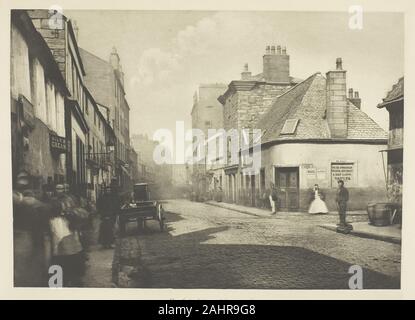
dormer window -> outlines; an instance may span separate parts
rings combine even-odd
[[[283,127],[280,133],[282,135],[289,135],[294,134],[298,125],[299,121],[299,119],[287,119],[285,122]]]

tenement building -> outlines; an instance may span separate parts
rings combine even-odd
[[[254,101],[250,94],[246,94],[242,104],[239,96],[232,105],[232,98],[220,97],[224,107],[224,120],[226,129],[233,126],[257,128],[262,131],[261,144],[261,167],[249,174],[243,174],[241,161],[232,168],[226,167],[220,174],[224,176],[225,184],[224,188],[226,200],[252,206],[257,206],[264,202],[270,183],[274,183],[278,190],[278,205],[282,211],[295,211],[308,209],[310,191],[314,184],[318,184],[326,195],[326,200],[329,210],[336,210],[335,195],[338,180],[342,178],[350,192],[349,210],[365,209],[369,201],[384,201],[386,196],[381,150],[385,149],[387,142],[387,133],[362,110],[360,96],[347,91],[346,72],[342,66],[342,60],[338,57],[335,69],[327,72],[325,76],[320,73],[316,73],[295,85],[289,84],[274,97],[267,107],[255,105],[249,106],[249,100]],[[279,72],[284,70],[281,65],[277,65],[273,72]],[[228,108],[233,108],[232,114],[228,112]],[[254,113],[251,108],[256,108]]]
[[[83,63],[80,55],[76,37],[76,30],[71,21],[64,16],[61,16],[55,25],[51,22],[49,10],[44,9],[27,11],[34,25],[48,45],[52,53],[55,60],[58,64],[60,71],[66,82],[70,95],[65,101],[65,125],[66,153],[66,180],[70,187],[70,191],[75,194],[86,197],[87,195],[87,177],[86,156],[88,144],[88,137],[89,127],[85,115],[87,95],[84,82],[85,71]]]
[[[39,191],[46,182],[63,183],[66,177],[65,101],[70,94],[66,86],[66,82],[52,53],[42,36],[38,33],[27,12],[23,10],[11,10],[11,114],[13,182],[20,171],[26,171],[31,177],[32,188]]]
[[[124,83],[124,74],[121,67],[120,58],[115,48],[111,51],[108,61],[101,58],[89,52],[84,49],[80,48],[80,54],[84,63],[86,71],[85,81],[86,85],[95,99],[98,107],[102,113],[106,115],[115,136],[114,154],[115,166],[115,174],[118,186],[122,190],[127,190],[131,185],[132,179],[129,161],[129,149],[130,144],[129,137],[129,112],[130,108],[125,96]]]

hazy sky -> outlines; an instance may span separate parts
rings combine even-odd
[[[174,129],[176,120],[185,121],[187,129],[191,127],[190,113],[193,100],[193,94],[199,83],[226,83],[239,78],[244,64],[248,63],[253,75],[262,72],[262,58],[266,45],[282,45],[287,47],[287,52],[290,56],[290,72],[292,76],[304,79],[316,72],[324,74],[335,67],[336,57],[343,57],[343,68],[347,70],[347,86],[359,91],[362,99],[362,109],[386,129],[388,117],[386,110],[379,110],[375,107],[403,74],[403,15],[396,13],[364,13],[362,30],[351,30],[348,26],[349,13],[262,12],[164,11],[88,11],[64,11],[69,18],[77,21],[79,29],[79,46],[107,60],[112,47],[117,47],[125,75],[125,88],[130,107],[130,133],[147,133],[151,136],[156,129],[163,128]]]

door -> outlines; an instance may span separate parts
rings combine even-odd
[[[275,168],[275,184],[278,190],[278,207],[283,210],[292,211],[296,211],[299,207],[299,167],[285,167],[283,168]]]
[[[256,205],[256,198],[255,181],[255,175],[252,175],[251,178],[251,204],[254,208]]]

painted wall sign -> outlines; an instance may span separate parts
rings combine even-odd
[[[342,180],[345,182],[346,186],[353,186],[355,183],[355,178],[354,169],[355,171],[354,163],[332,163],[331,166],[332,183],[332,187],[336,187],[337,186],[337,182],[338,180]]]

